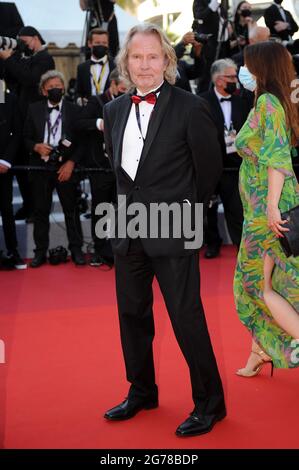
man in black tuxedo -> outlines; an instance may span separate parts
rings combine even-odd
[[[73,169],[79,157],[76,148],[74,123],[78,118],[78,106],[63,99],[65,88],[63,75],[56,70],[48,72],[42,76],[40,86],[41,91],[46,100],[30,105],[24,130],[25,142],[30,155],[30,165],[44,168],[39,171],[32,171],[31,180],[34,202],[34,240],[36,245],[35,256],[31,263],[31,267],[37,268],[46,262],[46,256],[49,244],[49,218],[52,201],[52,191],[56,188],[65,215],[66,229],[73,261],[78,265],[86,264],[81,249],[83,241],[78,209],[76,202],[76,180],[73,174]],[[52,151],[56,149],[56,154]]]
[[[284,9],[281,4],[282,4],[283,0],[274,0],[273,4],[265,10],[264,16],[266,25],[270,30],[271,36],[277,37],[284,41],[290,41],[294,33],[298,31],[298,26],[290,12]]]
[[[14,161],[21,136],[21,125],[18,106],[16,97],[11,93],[5,92],[3,103],[0,99],[0,210],[6,247],[8,252],[5,261],[6,265],[20,269],[25,269],[27,266],[20,256],[17,247],[17,242],[15,222],[13,214],[13,206],[12,202],[13,196],[12,173],[9,171]]]
[[[107,89],[108,89],[110,84],[109,79],[109,73],[116,67],[113,60],[109,54],[109,37],[107,31],[96,28],[91,30],[88,37],[88,45],[91,50],[91,59],[79,64],[77,71],[76,95],[79,100],[79,104],[86,104],[89,97],[101,94]]]
[[[94,213],[98,203],[115,201],[115,177],[104,149],[103,120],[103,108],[105,104],[115,99],[127,91],[127,87],[120,77],[116,68],[109,74],[110,86],[102,95],[92,96],[88,101],[87,105],[83,107],[78,121],[76,125],[82,136],[80,139],[80,146],[82,157],[81,164],[89,168],[96,169],[100,168],[105,170],[96,172],[87,172],[89,178],[92,201],[91,215],[92,235],[94,243],[94,252],[89,265],[96,267],[105,264],[111,265],[114,261],[112,253],[110,240],[104,240],[96,236],[95,229],[96,224],[101,217]]]
[[[14,51],[10,49],[4,51],[0,51],[0,62],[3,61],[4,73],[4,77],[10,88],[14,90],[18,96],[18,101],[22,122],[26,119],[29,104],[33,103],[42,99],[39,93],[39,82],[42,75],[47,71],[55,68],[54,61],[45,46],[45,42],[40,33],[33,26],[25,26],[19,30],[18,36],[23,45],[23,49]],[[27,173],[25,171],[17,173],[17,178],[23,200],[23,206],[18,212],[16,219],[23,219],[31,216],[32,208],[32,197]],[[17,155],[16,163],[20,165],[27,165],[29,156],[26,151],[24,142],[22,140]]]
[[[131,203],[138,203],[146,212],[147,217],[152,204],[164,202],[167,206],[176,201],[183,211],[193,207],[196,202],[207,202],[221,174],[221,152],[217,138],[217,132],[205,102],[192,94],[171,85],[176,81],[176,60],[175,53],[164,33],[156,26],[140,24],[129,31],[119,63],[120,74],[136,88],[136,95],[127,94],[104,106],[104,129],[106,145],[116,177],[118,200],[118,212],[123,210],[125,197],[127,206],[132,209]],[[169,219],[157,224],[150,222],[150,231],[157,232],[158,236],[131,238],[129,228],[124,235],[117,235],[113,241],[115,256],[116,285],[122,345],[126,368],[127,378],[131,385],[127,399],[122,403],[106,412],[105,418],[111,420],[122,420],[131,418],[140,410],[158,407],[158,391],[155,379],[152,345],[154,333],[152,281],[156,275],[164,298],[177,340],[190,369],[192,392],[195,407],[191,415],[176,430],[177,436],[191,436],[209,432],[216,422],[224,418],[226,414],[222,386],[209,336],[199,292],[199,265],[198,246],[188,250],[183,236],[162,237],[161,228],[164,223],[170,229]],[[140,224],[141,232],[146,224],[144,220]]]
[[[239,247],[242,233],[243,217],[243,211],[239,193],[238,185],[239,169],[241,163],[241,159],[237,153],[234,142],[236,136],[246,120],[250,109],[248,101],[235,94],[237,82],[237,65],[230,59],[221,59],[212,63],[211,72],[211,76],[214,87],[208,92],[202,94],[201,97],[207,100],[216,124],[221,145],[224,170],[217,188],[216,194],[220,196],[223,204],[225,216],[229,233],[232,241],[235,246]],[[217,214],[218,204],[214,204],[208,211],[207,216],[206,241],[208,246],[204,256],[207,258],[213,258],[218,255],[222,241],[219,234],[217,222]]]

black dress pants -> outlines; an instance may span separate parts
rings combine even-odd
[[[51,210],[53,189],[56,188],[62,207],[64,213],[67,235],[69,243],[69,249],[72,251],[77,248],[81,248],[83,241],[81,224],[79,216],[79,211],[76,202],[76,191],[77,181],[73,174],[69,181],[59,183],[56,171],[42,172],[34,172],[31,176],[32,191],[34,199],[34,226],[33,235],[36,246],[35,250],[36,254],[45,254],[49,246],[49,217]]]
[[[223,204],[225,217],[229,234],[233,244],[238,247],[240,244],[242,235],[243,217],[243,210],[239,192],[238,182],[239,178],[239,171],[238,170],[229,172],[223,172],[221,179],[217,188],[217,193],[219,194]],[[221,240],[218,229],[218,214],[217,212],[218,206],[214,204],[207,212],[207,225],[205,233],[205,239],[208,246],[218,246],[221,244]]]
[[[117,297],[122,345],[126,368],[127,378],[131,385],[129,393],[129,398],[137,401],[142,399],[151,400],[157,398],[157,389],[155,378],[152,344],[155,332],[152,307],[153,303],[153,297],[152,284],[154,276],[156,276],[167,307],[168,312],[176,338],[189,367],[192,387],[192,394],[196,410],[203,414],[216,414],[222,412],[225,408],[222,385],[209,336],[200,295],[199,257],[197,253],[189,256],[179,257],[150,257],[145,254],[140,240],[132,241],[127,256],[116,255],[115,260]]]
[[[5,242],[7,250],[11,252],[17,249],[17,243],[15,222],[14,218],[12,201],[13,199],[13,185],[12,181],[13,177],[11,172],[0,175],[0,211],[2,218],[2,222]]]

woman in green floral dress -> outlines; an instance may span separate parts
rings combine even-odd
[[[244,212],[244,221],[242,238],[234,280],[234,294],[238,315],[253,337],[252,349],[245,367],[236,371],[239,376],[250,377],[257,375],[266,361],[278,368],[291,368],[299,366],[299,257],[286,257],[280,246],[279,239],[287,229],[281,219],[281,213],[299,205],[299,186],[292,167],[291,154],[292,145],[296,145],[299,137],[299,128],[298,109],[292,98],[296,98],[296,93],[290,84],[295,77],[291,57],[285,48],[280,44],[272,42],[264,42],[246,47],[245,53],[245,67],[240,72],[240,80],[248,89],[255,90],[255,104],[244,125],[237,136],[236,143],[237,151],[243,160],[240,170],[239,186]]]

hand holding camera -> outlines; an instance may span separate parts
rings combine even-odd
[[[33,150],[40,155],[43,160],[45,157],[49,157],[50,153],[53,149],[49,144],[45,143],[38,143],[37,145],[36,143],[33,149]]]

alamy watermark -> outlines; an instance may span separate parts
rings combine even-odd
[[[110,203],[101,203],[96,206],[95,214],[101,217],[96,224],[95,231],[97,237],[101,239],[108,238],[130,238],[135,239],[139,237],[143,239],[184,239],[184,249],[198,249],[202,246],[203,240],[203,203],[193,203],[192,205],[188,199],[178,202],[167,203],[165,202],[153,202],[148,204],[144,204],[140,202],[134,202],[127,205],[127,200],[125,195],[120,195],[117,199],[117,206]]]

